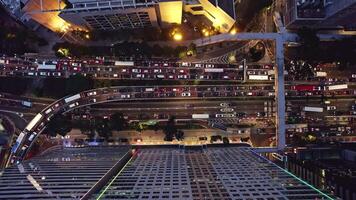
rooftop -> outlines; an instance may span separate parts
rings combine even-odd
[[[120,171],[113,175],[95,196],[99,199],[212,199],[252,199],[275,200],[298,199],[332,199],[303,181],[254,152],[251,148],[247,147],[196,146],[192,147],[176,146],[157,146],[155,147],[136,147],[136,152]],[[116,163],[120,160],[128,149],[127,147],[83,147],[79,148],[70,148],[56,149],[7,169],[0,177],[0,199],[28,199],[43,198],[78,199],[82,197]]]

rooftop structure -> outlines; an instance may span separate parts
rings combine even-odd
[[[250,148],[236,147],[207,147],[209,148],[188,149],[166,148],[140,149],[138,153],[127,165],[101,192],[97,197],[100,199],[126,199],[130,198],[139,199],[323,199],[327,199],[328,196],[313,188],[277,166],[255,153]]]
[[[356,26],[356,22],[353,20],[356,16],[356,0],[287,0],[285,8],[284,17],[285,23],[287,28],[292,29],[299,28],[303,26],[307,26],[317,28],[346,28],[344,29],[353,28]]]
[[[264,158],[248,147],[237,147],[197,146],[193,147],[173,146],[137,147],[133,156],[114,173],[109,174],[127,153],[130,148],[124,147],[113,147],[103,146],[101,147],[60,148],[50,150],[46,153],[7,169],[3,173],[0,177],[0,199],[53,199],[57,198],[64,199],[79,199],[86,195],[109,175],[107,181],[89,198],[106,199],[210,199],[267,199],[271,200],[294,199],[331,199],[330,197],[297,178],[293,175]]]
[[[79,199],[112,167],[117,161],[121,159],[128,149],[124,147],[87,147],[85,148],[59,148],[48,151],[48,152],[15,166],[6,169],[0,176],[0,199],[4,199],[8,200],[15,199]]]
[[[25,5],[23,9],[26,13],[23,18],[32,18],[36,21],[52,30],[56,31],[72,26],[76,28],[95,30],[108,30],[132,28],[152,27],[166,27],[175,24],[181,24],[183,11],[189,12],[195,15],[204,15],[212,22],[213,26],[217,28],[224,33],[229,31],[235,23],[235,17],[234,0],[201,0],[197,1],[185,0],[157,0],[159,1],[148,0],[69,0],[67,6],[63,2],[40,0],[21,0]]]
[[[330,147],[316,147],[296,149],[294,153],[289,154],[288,169],[293,173],[304,179],[310,183],[320,188],[330,189],[334,194],[343,199],[347,200],[356,199],[356,192],[353,188],[356,183],[356,150],[355,152],[356,143],[341,143]]]

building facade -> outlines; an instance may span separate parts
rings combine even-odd
[[[188,12],[194,15],[203,15],[209,19],[216,28],[224,33],[229,31],[234,24],[236,18],[233,0],[164,0],[154,1],[150,0],[146,1],[132,0],[112,0],[108,1],[86,0],[69,0],[72,4],[71,8],[63,9],[60,14],[61,18],[70,23],[83,27],[83,28],[107,30],[125,28],[137,28],[154,26],[166,27],[173,24],[181,24],[183,11]]]
[[[347,30],[356,28],[356,21],[354,20],[356,17],[356,0],[286,0],[284,8],[284,20],[285,24],[288,29],[297,29],[303,27],[311,27],[321,29],[345,29]]]

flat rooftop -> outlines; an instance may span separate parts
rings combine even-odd
[[[136,155],[130,160],[125,168],[113,178],[111,182],[98,194],[97,199],[195,199],[193,200],[206,199],[226,200],[235,199],[272,200],[303,199],[328,199],[326,195],[306,184],[291,174],[255,153],[250,148],[242,147],[219,147],[199,148],[195,147],[195,149],[180,148],[163,148],[139,149]]]
[[[51,150],[44,154],[33,158],[15,166],[5,169],[0,178],[0,199],[8,200],[29,199],[79,199],[130,149],[127,147],[87,147],[83,148],[59,148]]]
[[[326,10],[324,2],[324,0],[294,0],[296,1],[297,9],[297,14],[299,18],[322,18],[326,17]]]
[[[196,200],[205,199],[228,200],[233,199],[250,200],[325,199],[331,199],[327,195],[307,184],[253,151],[250,147],[223,146],[183,146],[173,145],[169,146],[101,147],[60,148],[50,150],[43,154],[6,169],[0,176],[0,199],[79,199],[101,180],[106,180],[91,197],[97,199],[175,199]],[[135,148],[132,157],[113,173],[107,173],[112,171],[120,160],[129,153],[131,148]]]

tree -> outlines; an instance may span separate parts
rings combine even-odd
[[[156,134],[158,130],[162,128],[160,127],[159,123],[155,123],[152,127],[153,127],[153,129],[155,132]]]
[[[229,144],[230,142],[228,138],[229,137],[223,137],[223,144]]]
[[[112,137],[112,130],[110,126],[110,123],[108,119],[105,119],[101,117],[96,117],[95,120],[95,129],[98,134],[100,137],[104,137],[107,140],[111,135]]]
[[[82,133],[82,134],[89,135],[90,135],[92,131],[95,127],[93,126],[93,122],[90,120],[79,120],[78,123],[78,127]]]
[[[168,121],[166,125],[163,130],[164,134],[165,132],[165,136],[164,140],[167,141],[173,141],[173,136],[176,134],[177,130],[176,126],[175,117],[173,116],[171,116]]]
[[[117,112],[112,115],[111,116],[110,121],[110,125],[112,130],[120,131],[124,129],[127,125],[127,123],[124,117],[123,113],[122,113]]]
[[[182,141],[184,138],[184,132],[182,130],[178,130],[175,135],[175,137],[178,141]]]
[[[299,41],[301,44],[301,46],[299,48],[299,55],[301,55],[301,59],[302,58],[309,61],[314,59],[319,56],[317,55],[319,48],[320,40],[315,30],[304,27],[304,28],[299,29],[297,33],[299,37]]]
[[[47,134],[54,137],[58,134],[64,137],[67,133],[71,131],[72,127],[72,123],[71,118],[70,116],[65,116],[58,114],[57,114],[53,116],[53,117],[49,122],[47,126]]]
[[[83,75],[78,74],[77,75],[71,76],[67,79],[66,84],[66,89],[65,89],[67,94],[72,94],[79,93],[79,92],[91,89],[93,86],[93,82],[90,78],[82,76]]]

